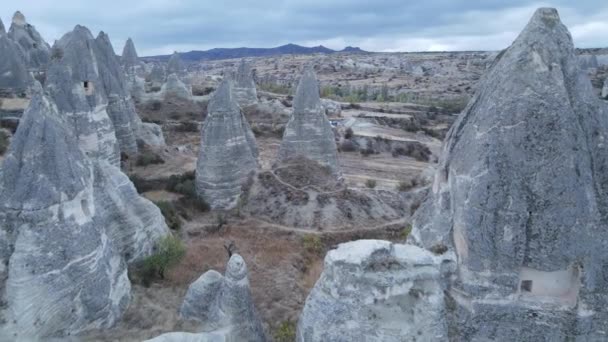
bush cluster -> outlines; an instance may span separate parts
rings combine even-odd
[[[156,246],[156,252],[152,255],[142,260],[140,267],[140,275],[144,286],[148,286],[156,279],[164,279],[166,274],[167,270],[176,265],[181,261],[187,251],[179,238],[169,235],[158,242]]]

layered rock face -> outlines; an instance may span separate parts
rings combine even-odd
[[[429,252],[416,246],[393,244],[387,241],[371,240],[360,240],[339,245],[337,249],[330,251],[325,258],[324,270],[308,297],[299,321],[296,340],[300,342],[327,341],[404,341],[408,340],[431,341],[447,341],[447,325],[444,307],[444,298],[441,277],[448,273],[453,265],[448,258],[434,256]]]
[[[38,70],[45,69],[50,60],[51,52],[50,46],[45,42],[34,26],[28,24],[24,16],[21,12],[16,12],[13,17],[11,26],[8,33],[9,38],[10,38],[19,45],[24,53],[26,62],[29,68]]]
[[[161,89],[161,94],[162,92],[164,98],[169,98],[173,97],[185,100],[192,100],[192,93],[191,88],[185,85],[179,78],[176,74],[172,74],[168,76],[167,81],[163,85]]]
[[[235,97],[240,106],[247,106],[255,104],[258,102],[256,86],[255,82],[253,78],[253,74],[250,66],[243,58],[240,63],[234,78],[234,84],[233,89]]]
[[[0,255],[3,265],[0,271],[0,286],[4,305],[1,314],[4,325],[0,330],[0,339],[29,341],[41,338],[59,337],[89,329],[106,328],[114,324],[128,305],[130,286],[124,261],[104,228],[105,221],[97,211],[93,184],[95,178],[91,163],[78,147],[78,143],[52,102],[40,92],[32,100],[22,119],[7,156],[0,169],[0,221],[4,222],[0,230]]]
[[[256,311],[250,291],[247,267],[242,257],[235,253],[229,260],[224,276],[213,270],[206,272],[190,286],[179,312],[182,319],[200,322],[201,333],[196,334],[184,333],[171,333],[163,335],[149,341],[159,342],[184,341],[228,341],[261,342],[267,341],[263,327]]]
[[[455,340],[479,341],[494,340],[556,341],[577,340],[599,341],[608,338],[604,323],[608,321],[608,181],[608,153],[605,141],[608,130],[608,114],[594,95],[590,82],[580,67],[569,32],[561,22],[555,9],[542,8],[537,11],[525,29],[510,47],[499,55],[491,69],[481,82],[479,90],[449,132],[430,196],[417,213],[411,238],[412,242],[428,248],[444,245],[456,252],[458,263],[457,279],[452,283],[450,321]]]
[[[174,52],[170,58],[167,65],[166,72],[167,75],[175,74],[179,76],[181,76],[182,75],[184,71],[184,67],[180,57],[178,53]]]
[[[306,68],[297,88],[293,104],[293,113],[286,127],[278,156],[277,165],[288,163],[290,158],[305,157],[331,169],[334,174],[340,175],[335,137],[331,125],[326,117],[320,100],[318,83],[312,68]]]
[[[208,105],[208,113],[202,128],[201,147],[197,163],[196,176],[196,193],[207,202],[212,208],[221,209],[231,208],[236,205],[241,193],[241,187],[258,167],[257,161],[258,151],[254,136],[249,125],[232,94],[231,81],[226,77],[215,92]]]

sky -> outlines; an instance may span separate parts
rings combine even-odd
[[[419,51],[499,50],[508,47],[525,25],[536,8],[549,6],[558,8],[563,22],[568,26],[577,47],[608,47],[608,0],[557,0],[544,2],[520,0],[255,0],[87,0],[4,0],[0,10],[0,17],[8,29],[13,13],[19,9],[50,44],[78,24],[86,26],[95,34],[101,30],[109,34],[117,53],[121,54],[124,43],[128,37],[132,37],[140,56],[167,54],[176,51],[204,50],[217,47],[273,47],[289,43],[311,46],[323,45],[337,50],[349,46],[358,46],[365,50],[382,52]]]

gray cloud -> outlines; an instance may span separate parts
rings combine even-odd
[[[559,8],[563,20],[570,28],[577,47],[608,47],[608,2],[601,0],[559,0],[542,2],[521,0],[429,0],[415,2],[402,0],[294,0],[272,1],[227,0],[220,2],[193,0],[61,0],[22,0],[0,7],[0,16],[7,25],[14,11],[20,9],[50,43],[79,23],[95,31],[103,30],[110,35],[119,52],[127,37],[133,37],[141,55],[220,47],[270,47],[290,42],[308,45],[325,45],[334,49],[351,45],[374,51],[482,50],[500,49],[509,45],[537,7],[550,6]]]

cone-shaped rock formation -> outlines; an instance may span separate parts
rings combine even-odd
[[[32,79],[24,62],[24,58],[18,45],[8,38],[8,35],[0,35],[0,89],[3,96],[12,94],[25,92],[32,83]]]
[[[183,75],[184,68],[179,53],[175,52],[174,52],[170,58],[167,65],[166,72],[167,75],[175,74],[179,76]]]
[[[243,59],[242,59],[236,72],[234,80],[234,85],[233,89],[235,97],[240,106],[248,106],[254,104],[258,102],[256,86],[255,82],[253,78],[253,74],[250,65]]]
[[[185,85],[179,78],[176,74],[169,75],[165,84],[164,83],[161,89],[161,92],[164,98],[169,98],[173,97],[185,100],[192,100],[192,93],[191,88]]]
[[[538,10],[524,30],[510,47],[501,53],[479,86],[479,90],[449,132],[430,196],[417,213],[411,238],[413,242],[428,248],[447,246],[455,250],[458,262],[457,280],[452,284],[452,327],[460,340],[476,341],[491,340],[553,341],[606,339],[605,324],[608,320],[608,191],[608,116],[593,91],[576,55],[571,37],[555,9],[543,8]]]
[[[278,156],[277,165],[288,163],[290,159],[301,157],[307,158],[331,169],[334,174],[340,175],[335,137],[331,125],[326,117],[320,100],[318,83],[313,68],[306,68],[298,85],[293,105],[293,113],[285,129]]]
[[[40,70],[44,70],[47,66],[50,60],[51,52],[50,46],[45,42],[34,26],[27,23],[24,15],[20,12],[16,12],[13,17],[11,26],[8,33],[9,38],[10,38],[19,45],[24,53],[26,62],[29,68]]]
[[[236,205],[241,193],[241,187],[252,172],[257,169],[257,157],[258,153],[255,139],[250,127],[233,96],[231,88],[231,81],[227,77],[218,87],[208,105],[208,114],[202,128],[201,148],[197,164],[196,177],[196,186],[197,194],[207,201],[212,208],[231,208]]]

